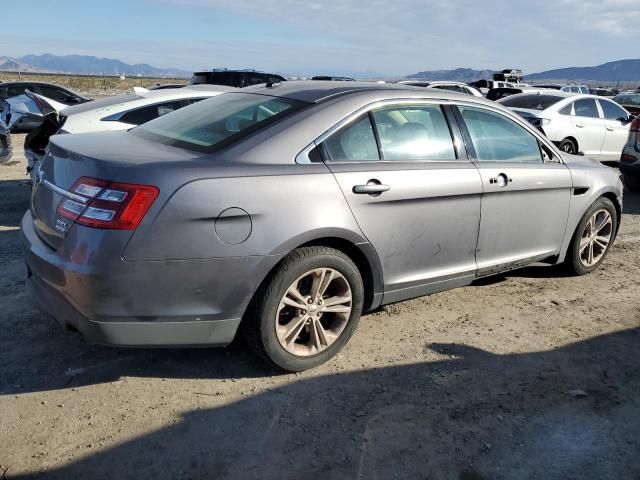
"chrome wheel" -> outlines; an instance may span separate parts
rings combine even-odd
[[[568,141],[566,141],[560,146],[560,150],[566,153],[573,154],[575,154],[575,148],[572,142]]]
[[[581,236],[579,247],[579,257],[582,264],[586,267],[591,267],[597,264],[603,257],[611,241],[613,230],[613,223],[611,215],[606,209],[599,209],[589,219]]]
[[[276,334],[280,345],[289,353],[298,356],[311,356],[323,351],[337,340],[347,325],[352,309],[352,294],[350,285],[344,276],[336,270],[329,268],[316,268],[302,275],[291,284],[280,301],[275,317]]]

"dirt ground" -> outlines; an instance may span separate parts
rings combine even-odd
[[[363,318],[352,341],[338,357],[320,368],[301,374],[281,375],[267,367],[240,343],[219,350],[126,350],[92,346],[33,308],[22,285],[25,273],[19,247],[19,219],[28,207],[29,189],[24,183],[24,158],[17,151],[13,161],[0,167],[0,478],[219,479],[524,479],[640,479],[640,197],[626,192],[622,230],[602,269],[588,276],[568,277],[554,267],[530,267],[463,288],[393,305]],[[23,136],[15,136],[14,145],[19,149]]]

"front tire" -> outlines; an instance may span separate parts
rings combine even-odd
[[[318,366],[336,355],[353,335],[362,312],[364,296],[363,282],[359,270],[351,259],[341,251],[328,247],[312,246],[296,249],[281,262],[262,290],[258,292],[246,319],[245,334],[252,348],[261,356],[280,369],[293,372],[301,371]]]
[[[618,222],[617,211],[609,198],[601,197],[589,207],[583,216],[574,234],[571,247],[565,262],[570,271],[578,275],[584,275],[597,269],[603,261],[613,242],[617,229]]]

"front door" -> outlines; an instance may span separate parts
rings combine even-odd
[[[594,98],[584,98],[574,101],[574,114],[571,118],[578,143],[578,148],[585,156],[599,159],[605,135],[605,128],[604,121],[601,117]]]
[[[479,276],[511,268],[555,255],[560,251],[567,223],[572,183],[569,169],[556,159],[551,158],[552,152],[544,150],[535,136],[524,127],[505,115],[478,107],[459,106],[460,114],[472,145],[468,148],[474,157],[482,178],[483,190],[481,206],[481,221],[476,255]]]
[[[605,137],[601,151],[601,160],[616,161],[620,161],[622,151],[628,140],[630,131],[630,127],[629,114],[617,104],[611,101],[604,99],[598,99],[604,117],[605,129]]]
[[[386,106],[364,114],[339,130],[324,141],[322,145],[329,166],[349,204],[360,227],[377,252],[382,265],[385,285],[384,303],[392,302],[471,282],[476,273],[475,252],[479,226],[481,185],[480,176],[476,167],[455,149],[452,135],[460,134],[451,130],[444,111],[439,104],[416,103]]]

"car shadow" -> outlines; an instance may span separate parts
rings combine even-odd
[[[156,478],[275,479],[292,478],[315,479],[500,479],[637,478],[640,468],[640,328],[605,335],[547,351],[506,355],[499,355],[462,345],[430,345],[426,347],[442,355],[443,360],[308,378],[231,403],[220,402],[218,407],[184,412],[176,423],[118,444],[42,474],[47,478]],[[27,475],[10,478],[39,478]]]

